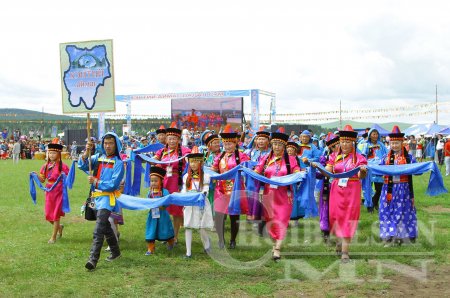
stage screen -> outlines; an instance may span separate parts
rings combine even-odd
[[[175,121],[180,129],[185,125],[188,129],[192,129],[202,131],[206,129],[215,130],[215,132],[219,132],[221,127],[222,127],[229,123],[234,129],[239,129],[242,127],[243,111],[243,98],[231,97],[233,98],[194,98],[172,99],[171,102],[171,109],[172,121]]]

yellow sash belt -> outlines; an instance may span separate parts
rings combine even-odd
[[[105,196],[109,196],[110,202],[110,206],[113,207],[116,205],[116,198],[120,196],[121,194],[122,193],[118,190],[112,191],[114,192],[109,192],[96,190],[96,191],[92,193],[91,197],[94,198]]]

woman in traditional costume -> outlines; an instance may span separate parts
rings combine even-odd
[[[173,122],[170,128],[166,128],[167,144],[155,154],[155,159],[169,163],[158,165],[166,169],[166,174],[164,178],[164,188],[168,190],[171,193],[180,191],[182,187],[182,174],[186,166],[185,158],[182,158],[192,151],[188,148],[181,146],[180,142],[181,136],[181,130],[175,127],[175,123]],[[175,234],[175,242],[177,242],[179,230],[183,222],[183,206],[171,205],[166,209],[173,217],[173,223]]]
[[[280,186],[265,184],[263,196],[263,216],[266,223],[266,227],[270,236],[274,240],[273,255],[273,259],[278,261],[281,257],[280,253],[282,242],[285,237],[292,211],[293,201],[293,193],[290,186]],[[288,155],[285,149],[289,136],[283,133],[273,132],[271,138],[272,152],[261,160],[255,169],[255,172],[268,178],[279,177],[301,171],[300,170],[296,157]]]
[[[230,215],[231,227],[231,236],[229,246],[233,250],[236,246],[236,239],[239,229],[239,214],[230,213],[228,208],[234,184],[234,179],[228,180],[218,180],[216,186],[214,195],[215,226],[219,239],[219,248],[224,248],[225,239],[224,238],[224,225],[227,215]],[[232,131],[230,125],[227,125],[224,130],[220,135],[222,140],[225,151],[218,156],[217,156],[211,169],[221,174],[222,174],[232,169],[241,163],[249,160],[247,155],[239,151],[237,146],[238,140],[238,134]],[[247,199],[244,195],[240,200],[240,213],[243,214],[248,214],[248,204]]]
[[[348,178],[333,179],[330,190],[329,199],[329,213],[330,233],[334,235],[338,238],[336,248],[337,255],[341,255],[341,260],[345,263],[349,261],[349,247],[352,239],[357,229],[360,216],[361,196],[361,180],[368,174],[366,169],[367,161],[361,154],[357,153],[356,148],[357,133],[350,125],[346,125],[344,129],[339,131],[340,140],[339,138],[340,147],[339,151],[331,154],[326,166],[326,170],[332,173],[343,173],[354,169],[360,167],[359,171],[353,176]],[[329,176],[324,171],[324,176]]]
[[[414,200],[413,182],[411,175],[402,175],[398,176],[384,176],[384,183],[381,192],[379,215],[380,227],[380,237],[387,247],[395,244],[400,245],[405,242],[414,242],[418,234],[416,211]],[[399,165],[415,163],[415,159],[407,151],[403,144],[404,134],[400,132],[399,126],[395,126],[389,135],[389,139],[390,148],[389,152],[383,159],[382,164],[387,165]]]
[[[249,157],[251,161],[257,163],[261,160],[271,152],[270,143],[270,132],[264,131],[262,127],[256,134],[251,145],[252,148],[245,151],[245,152]],[[261,235],[264,224],[261,220],[262,212],[262,207],[259,201],[259,193],[248,193],[248,199],[249,213],[247,217],[247,220],[257,225],[259,234]],[[260,222],[257,224],[258,220]]]

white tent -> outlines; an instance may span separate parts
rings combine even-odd
[[[445,126],[432,123],[430,124],[417,124],[413,125],[402,132],[407,136],[414,135],[416,136],[419,135],[432,136],[438,133],[442,130]]]

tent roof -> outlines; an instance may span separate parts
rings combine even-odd
[[[440,131],[439,130],[439,134],[448,135],[450,135],[450,127],[446,127],[448,128],[445,128]]]
[[[380,135],[381,136],[387,136],[390,132],[379,125],[377,124],[373,124],[371,128],[374,129],[376,129]]]
[[[438,133],[446,126],[439,125],[432,123],[430,124],[415,124],[403,131],[407,136],[412,135],[433,135]]]

